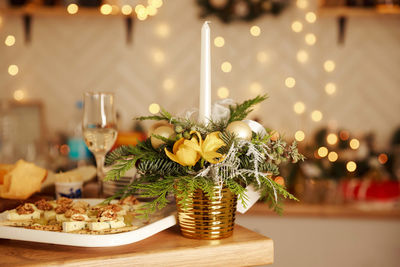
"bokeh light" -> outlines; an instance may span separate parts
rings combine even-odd
[[[286,87],[291,88],[293,88],[295,86],[296,82],[296,80],[292,77],[288,77],[285,79],[285,83]]]
[[[220,47],[219,48],[224,46],[225,42],[224,38],[220,36],[219,36],[215,38],[214,40],[214,44],[216,47]]]
[[[222,86],[217,89],[217,94],[219,98],[223,99],[229,97],[229,89],[226,87],[224,86]]]
[[[257,82],[252,82],[249,87],[250,90],[252,94],[258,95],[262,93],[262,89],[263,89],[261,84]]]
[[[334,71],[335,67],[335,65],[334,61],[330,60],[328,60],[324,62],[324,68],[326,72],[330,72]]]
[[[358,140],[354,138],[355,139],[351,139],[350,141],[350,145],[349,143],[351,149],[355,150],[359,148],[360,144],[359,140]]]
[[[316,36],[314,35],[316,34],[310,33],[309,33],[305,35],[305,40],[306,44],[307,44],[311,46],[315,44],[317,40]]]
[[[318,110],[314,110],[311,114],[311,117],[313,121],[318,122],[322,120],[323,116],[322,112]]]
[[[328,134],[326,139],[328,144],[333,145],[337,143],[338,139],[337,135],[333,133],[329,133],[331,134]]]
[[[297,59],[300,63],[304,63],[308,61],[308,57],[309,57],[307,52],[303,50],[299,50],[301,51],[298,51],[297,55]]]
[[[330,152],[329,152],[328,156],[328,160],[331,162],[335,162],[338,158],[338,154],[336,152],[332,151]]]
[[[173,79],[169,78],[168,78],[164,80],[163,83],[163,87],[166,91],[170,91],[175,88],[175,81]]]
[[[381,153],[380,155],[379,153],[378,159],[379,163],[383,165],[384,164],[388,161],[388,157],[385,153]]]
[[[261,30],[259,26],[254,25],[254,26],[251,27],[250,30],[251,35],[256,37],[260,35],[261,34]]]
[[[329,95],[333,95],[336,91],[336,85],[333,83],[327,83],[325,86],[325,92]]]
[[[8,35],[5,40],[5,45],[8,46],[12,46],[14,45],[16,41],[15,36],[11,35]]]
[[[23,92],[25,91],[20,89],[15,91],[14,90],[13,97],[16,101],[22,101],[26,96],[25,92]]]
[[[299,21],[294,21],[291,26],[292,30],[297,33],[301,32],[303,29],[303,24]]]
[[[317,152],[319,157],[320,157],[322,158],[327,156],[328,154],[328,149],[325,147],[320,147]]]
[[[221,66],[221,70],[226,73],[231,72],[232,68],[232,66],[230,62],[226,61],[222,63]]]
[[[257,53],[257,59],[260,63],[264,63],[268,61],[269,57],[267,52],[263,51],[261,51]]]
[[[315,13],[313,12],[307,12],[305,16],[306,21],[310,23],[314,23],[316,21],[317,17]]]
[[[13,64],[14,65],[10,65],[8,68],[8,73],[12,76],[14,76],[18,74],[19,70],[18,66]]]
[[[112,6],[108,4],[103,4],[100,8],[100,10],[101,14],[106,15],[107,15],[111,14],[112,10]]]
[[[129,5],[123,5],[121,9],[121,13],[124,15],[128,15],[132,14],[133,10],[133,8]]]
[[[305,133],[303,131],[299,130],[297,132],[296,130],[295,136],[295,140],[300,142],[304,140],[305,138]]]
[[[150,103],[148,110],[149,108],[149,112],[153,114],[157,114],[160,110],[160,106],[156,103],[152,103],[151,105]]]
[[[342,130],[341,132],[340,130],[339,137],[342,141],[345,141],[349,139],[350,135],[348,131],[344,130]]]
[[[293,110],[296,112],[294,113],[300,114],[304,113],[305,109],[305,104],[303,102],[300,101],[296,102],[293,106]]]
[[[79,8],[77,4],[72,3],[68,5],[67,8],[67,12],[70,14],[76,14],[78,12]]]
[[[346,168],[349,172],[354,172],[356,170],[357,166],[357,164],[353,161],[349,161],[348,163],[347,161]]]

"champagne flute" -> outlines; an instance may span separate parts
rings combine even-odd
[[[85,142],[89,149],[93,154],[95,156],[97,168],[97,174],[99,185],[99,193],[102,194],[102,183],[105,176],[104,168],[105,155],[112,147],[117,137],[117,122],[114,104],[114,94],[110,93],[98,93],[86,92],[84,95],[84,104],[83,127],[83,134]]]

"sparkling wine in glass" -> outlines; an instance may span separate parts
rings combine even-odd
[[[84,94],[84,105],[83,128],[83,134],[85,142],[89,149],[95,156],[97,168],[97,175],[100,187],[100,193],[102,193],[102,182],[105,176],[104,169],[104,162],[106,153],[111,149],[117,137],[117,122],[114,104],[114,95],[111,93],[96,93],[88,92]]]

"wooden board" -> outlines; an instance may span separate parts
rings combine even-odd
[[[0,266],[55,266],[59,265],[70,266],[155,266],[239,266],[265,265],[273,263],[273,241],[268,238],[237,225],[232,237],[220,240],[201,240],[187,239],[180,235],[178,227],[172,228],[140,242],[123,246],[108,248],[83,248],[25,242],[0,239]]]

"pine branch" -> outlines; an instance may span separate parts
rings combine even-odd
[[[253,110],[254,105],[255,105],[267,99],[268,97],[266,94],[264,95],[255,97],[255,98],[244,101],[243,103],[229,106],[230,112],[230,117],[228,123],[235,121],[239,121],[245,119],[249,113]]]
[[[132,155],[134,152],[134,147],[131,145],[123,145],[125,146],[121,146],[112,151],[113,152],[108,153],[105,159],[105,165],[108,166],[113,164],[121,158],[123,158]]]

